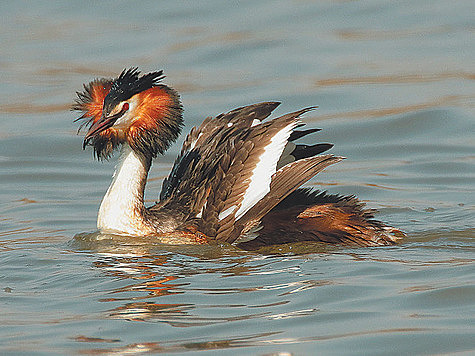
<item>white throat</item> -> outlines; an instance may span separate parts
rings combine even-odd
[[[144,213],[145,209],[143,200],[146,181],[151,161],[137,154],[131,149],[129,145],[125,144],[122,147],[119,161],[110,186],[102,201],[98,214],[97,225],[98,229],[102,231],[131,235],[146,235],[153,232],[144,219]]]

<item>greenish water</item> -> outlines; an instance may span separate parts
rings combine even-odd
[[[0,4],[2,19],[0,30],[0,354],[132,354],[200,351],[204,354],[306,355],[317,354],[413,355],[471,354],[475,352],[474,314],[475,288],[474,257],[475,217],[475,124],[474,5],[472,1],[245,1],[237,3],[214,1],[192,2],[17,2]],[[331,152],[348,158],[314,178],[309,185],[344,194],[355,194],[379,211],[378,218],[407,232],[407,239],[397,247],[349,248],[314,245],[285,246],[271,254],[248,253],[229,246],[166,246],[150,240],[93,235],[98,205],[109,184],[115,162],[94,162],[90,151],[83,152],[69,106],[82,84],[98,76],[114,76],[127,66],[138,66],[145,71],[165,69],[166,83],[180,91],[185,109],[186,131],[208,116],[259,101],[282,100],[276,115],[316,104],[320,109],[307,115],[304,121],[323,130],[314,139],[335,144]],[[146,193],[148,202],[153,203],[180,147],[180,141],[153,165]]]

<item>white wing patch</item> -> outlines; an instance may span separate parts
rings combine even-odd
[[[202,218],[202,214],[204,209],[205,209],[207,205],[207,201],[205,201],[200,211],[196,216],[196,218]]]
[[[190,151],[194,149],[196,145],[197,142],[203,134],[204,133],[200,132],[197,138],[190,143],[190,147],[188,151]]]
[[[236,221],[245,214],[245,213],[270,191],[270,187],[272,176],[277,171],[277,164],[287,143],[291,133],[298,123],[298,121],[291,123],[276,133],[272,138],[270,143],[265,147],[264,151],[259,158],[259,161],[253,171],[250,179],[250,183],[245,193],[240,207],[236,213]]]
[[[222,220],[231,214],[235,211],[236,207],[234,204],[233,206],[232,206],[221,212],[218,216],[219,220]]]
[[[255,118],[251,124],[251,127],[253,127],[260,124],[261,122],[260,120],[256,119]]]

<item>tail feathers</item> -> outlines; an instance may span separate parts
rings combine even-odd
[[[270,191],[261,199],[254,204],[243,216],[236,220],[234,224],[221,225],[217,233],[216,239],[232,243],[242,235],[249,231],[253,227],[259,224],[259,221],[278,204],[296,189],[317,174],[330,165],[338,162],[344,158],[331,155],[322,155],[308,158],[293,162],[281,168],[272,176],[272,180],[270,186]]]
[[[253,250],[268,245],[308,241],[345,244],[363,246],[392,245],[405,236],[402,232],[381,222],[374,219],[373,211],[365,208],[363,203],[352,196],[329,195],[324,192],[314,191],[303,189],[298,189],[279,204],[274,209],[261,219],[257,233],[252,240],[237,244],[239,247],[248,250]]]

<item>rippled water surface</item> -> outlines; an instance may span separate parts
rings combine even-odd
[[[0,50],[0,354],[126,354],[188,352],[267,355],[354,354],[376,355],[389,354],[471,354],[475,352],[474,318],[475,156],[474,1],[320,1],[166,2],[143,1],[61,2],[5,2],[1,5]],[[317,176],[310,184],[336,193],[355,194],[379,211],[377,217],[407,232],[407,238],[398,247],[350,248],[305,244],[252,253],[229,246],[170,246],[147,240],[94,234],[97,208],[111,178],[114,162],[93,162],[91,151],[81,151],[81,140],[69,108],[77,89],[96,76],[114,76],[127,66],[138,66],[145,71],[165,69],[167,83],[180,91],[185,109],[186,131],[206,117],[252,102],[282,100],[277,115],[314,104],[321,107],[304,118],[309,123],[323,129],[314,139],[336,143],[331,152],[348,158]],[[152,204],[180,146],[179,142],[153,165],[146,195]]]

